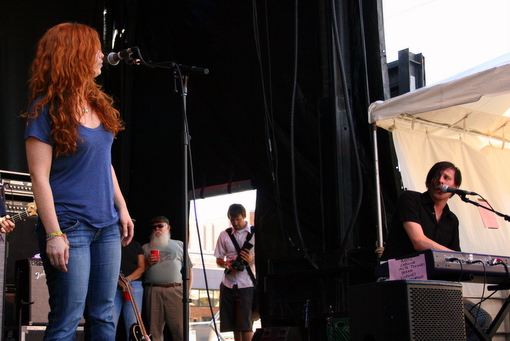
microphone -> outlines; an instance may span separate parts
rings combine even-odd
[[[132,53],[138,50],[138,47],[135,46],[121,51],[117,53],[113,52],[109,53],[106,59],[109,64],[114,66],[119,64],[119,62],[123,59],[129,59]]]
[[[439,187],[439,190],[443,193],[452,193],[462,195],[478,195],[477,193],[468,191],[453,187],[450,187],[444,184]]]

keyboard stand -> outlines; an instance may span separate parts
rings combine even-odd
[[[475,317],[464,307],[464,313],[466,321],[473,329],[477,336],[483,340],[490,341],[493,337],[497,331],[503,321],[510,310],[510,294],[505,300],[501,308],[489,327],[485,333],[477,323],[476,324]],[[502,285],[500,286],[489,286],[488,289],[491,290],[495,290],[508,289],[509,285]]]

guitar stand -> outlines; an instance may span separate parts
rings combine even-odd
[[[499,327],[510,310],[510,294],[505,300],[501,308],[489,327],[485,333],[480,326],[476,321],[474,316],[464,307],[464,313],[467,324],[471,327],[476,334],[481,340],[490,341],[493,337],[497,331]],[[487,290],[499,290],[510,289],[510,285],[507,284],[503,285],[489,286]]]

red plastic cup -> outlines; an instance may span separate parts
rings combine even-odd
[[[151,254],[155,256],[155,261],[158,262],[159,262],[160,256],[160,251],[158,250],[151,250]]]
[[[131,298],[128,292],[129,291],[125,291],[123,292],[124,296],[124,301],[131,301]]]

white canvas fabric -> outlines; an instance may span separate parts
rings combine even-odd
[[[478,193],[488,201],[494,209],[506,215],[510,214],[510,53],[486,64],[444,82],[427,87],[384,101],[373,102],[369,109],[369,122],[392,132],[394,142],[404,185],[407,189],[425,191],[425,181],[426,173],[435,162],[446,160],[452,162],[461,169],[463,177],[461,188]],[[450,206],[459,218],[462,251],[504,256],[510,256],[510,223],[501,217],[496,217],[500,229],[489,229],[484,226],[478,207],[461,201],[458,195],[448,201]],[[477,196],[467,196],[471,199],[478,200]],[[379,158],[385,157],[380,152]]]

